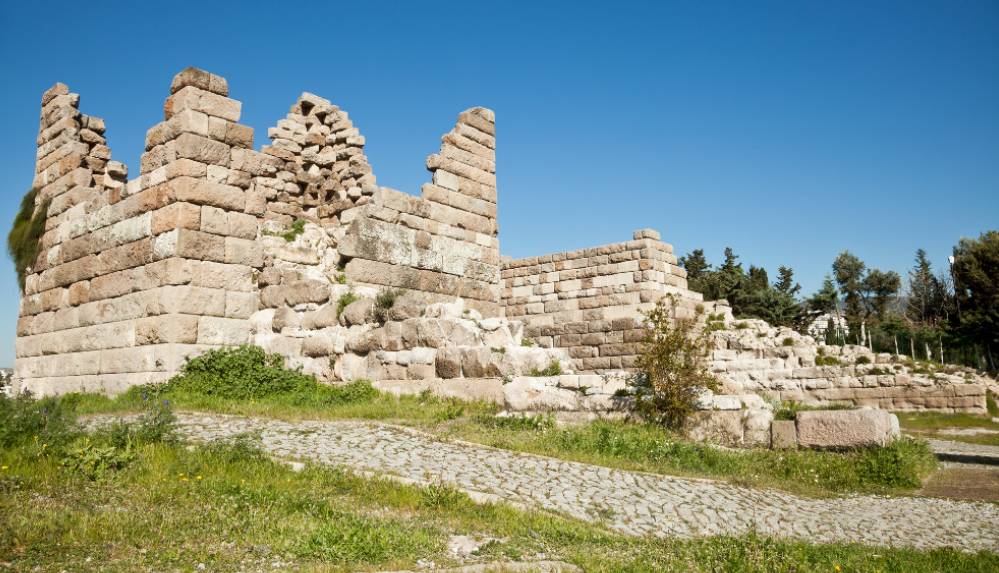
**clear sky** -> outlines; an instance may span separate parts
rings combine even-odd
[[[807,293],[817,289],[836,254],[847,248],[875,267],[905,272],[919,246],[940,267],[958,239],[999,227],[999,3],[994,1],[730,2],[453,2],[176,2],[4,2],[0,10],[0,43],[5,79],[0,101],[5,136],[0,143],[0,222],[4,236],[32,177],[40,94],[58,80],[80,94],[82,111],[105,118],[114,159],[126,162],[135,177],[146,130],[160,119],[172,75],[190,64],[227,77],[231,96],[243,102],[243,122],[255,128],[257,148],[302,90],[318,93],[347,110],[363,134],[379,184],[416,194],[428,177],[423,164],[463,108],[487,106],[497,114],[500,236],[503,254],[520,257],[629,239],[634,228],[654,227],[682,253],[701,246],[716,264],[727,244],[746,262],[765,266],[774,277],[777,265],[791,265]],[[19,294],[9,260],[0,271],[0,366],[11,366]]]

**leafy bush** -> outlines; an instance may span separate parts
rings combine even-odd
[[[285,368],[283,356],[269,354],[259,347],[245,345],[232,348],[213,349],[199,356],[188,359],[180,373],[164,385],[151,387],[147,390],[160,393],[181,392],[236,399],[254,399],[276,394],[286,394],[307,390],[318,383],[314,378],[297,371]]]
[[[339,318],[345,308],[352,303],[360,299],[361,298],[352,291],[350,291],[340,296],[337,302],[337,317]]]
[[[860,356],[856,358],[855,363],[857,365],[861,365],[870,364],[871,362],[870,358],[866,356]]]
[[[692,318],[681,318],[677,316],[677,301],[672,295],[659,300],[655,308],[645,314],[647,331],[637,363],[636,407],[641,414],[648,418],[673,429],[681,428],[693,410],[696,400],[704,389],[716,389],[719,383],[707,369],[707,357],[710,351],[710,341],[707,329],[698,329],[699,312]]]
[[[358,381],[339,386],[331,386],[319,383],[313,376],[286,367],[282,356],[268,353],[256,346],[245,345],[236,347],[211,350],[186,362],[180,373],[165,384],[137,387],[130,390],[132,397],[144,395],[163,397],[174,395],[203,396],[239,401],[278,398],[283,402],[292,405],[329,405],[361,402],[375,398],[379,393],[366,381]]]
[[[557,360],[552,360],[546,368],[540,370],[536,368],[532,369],[529,375],[533,377],[541,377],[558,376],[562,374],[563,372],[560,362]]]
[[[524,337],[521,341],[521,346],[524,347],[533,347],[537,346],[536,342],[532,339],[528,337]]]
[[[19,210],[13,222],[11,230],[8,235],[7,247],[9,255],[14,262],[20,287],[23,293],[25,279],[31,267],[35,264],[39,250],[39,242],[44,232],[45,223],[50,202],[45,199],[36,210],[35,205],[39,189],[33,187],[22,199]]]
[[[125,468],[136,456],[130,443],[121,448],[111,444],[94,443],[89,437],[83,437],[67,449],[60,460],[61,465],[69,470],[79,473],[92,480],[101,479],[118,470]]]
[[[792,338],[788,337],[782,340],[782,346],[788,347],[793,346],[794,346],[794,341]]]

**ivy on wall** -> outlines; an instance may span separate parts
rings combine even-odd
[[[23,293],[25,278],[36,261],[38,254],[40,238],[44,232],[49,204],[48,200],[44,201],[36,210],[35,205],[39,189],[33,187],[22,199],[19,211],[14,220],[7,242],[8,252],[16,267],[20,287]]]

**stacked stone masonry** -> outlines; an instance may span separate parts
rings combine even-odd
[[[738,328],[725,301],[706,301],[690,289],[671,247],[654,230],[639,229],[630,241],[540,257],[501,261],[497,220],[496,137],[494,112],[480,107],[464,111],[425,165],[432,175],[418,196],[379,186],[364,151],[365,139],[346,112],[324,98],[304,92],[268,133],[269,143],[255,151],[253,129],[239,123],[243,104],[231,98],[225,78],[190,67],[172,79],[162,121],[148,130],[138,176],[129,180],[126,166],[111,159],[103,120],[79,112],[80,97],[60,83],[43,93],[34,181],[37,209],[47,204],[47,217],[37,259],[26,276],[17,328],[14,386],[45,394],[79,391],[118,392],[132,385],[169,379],[189,357],[209,349],[251,343],[286,357],[290,363],[331,382],[369,378],[396,392],[430,389],[441,394],[498,400],[517,410],[532,407],[602,413],[628,406],[618,395],[635,364],[644,334],[642,313],[672,294],[681,317],[700,313],[727,327],[716,333],[711,365],[732,395],[764,394],[776,399],[850,403],[896,409],[983,410],[986,380],[968,372],[925,375],[871,354],[864,365],[856,362],[863,349],[821,347],[812,339],[757,322]],[[742,421],[745,442],[759,442],[756,419]],[[842,357],[841,365],[816,364],[820,351]],[[541,378],[556,362],[564,376]]]
[[[672,295],[678,306],[677,315],[691,317],[698,308],[703,312],[731,314],[724,301],[704,303],[701,294],[687,289],[686,272],[679,266],[671,245],[661,241],[659,233],[649,228],[635,231],[632,241],[537,257],[505,261],[502,273],[504,283],[503,300],[507,316],[525,321],[525,335],[540,346],[567,349],[575,370],[605,372],[633,368],[644,336],[642,311],[648,311],[665,295]]]
[[[26,278],[17,330],[15,378],[20,386],[42,393],[88,390],[115,392],[134,384],[164,380],[174,374],[188,356],[215,347],[243,344],[263,338],[261,325],[278,314],[281,319],[337,306],[343,294],[373,297],[389,287],[422,294],[424,302],[451,302],[461,296],[473,312],[495,317],[500,315],[499,261],[496,219],[495,132],[493,112],[478,107],[462,113],[427,166],[434,176],[419,198],[378,186],[363,150],[364,139],[347,114],[323,98],[304,93],[277,126],[268,131],[272,143],[255,152],[252,129],[238,123],[242,103],[229,97],[226,79],[189,67],[174,78],[164,108],[164,121],[148,130],[139,177],[128,181],[125,165],[111,160],[102,120],[79,113],[79,96],[60,83],[43,94],[34,186],[40,190],[35,208],[48,201],[48,216],[38,258]],[[299,363],[313,356],[335,355],[340,343],[310,351],[302,328],[295,340],[263,340]],[[308,230],[290,241],[283,238],[296,224]],[[339,321],[335,315],[308,324],[324,328]],[[333,379],[333,360],[326,369],[313,368]],[[277,321],[278,330],[295,329]],[[436,370],[432,360],[423,376]]]

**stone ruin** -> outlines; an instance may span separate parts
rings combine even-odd
[[[60,83],[43,93],[35,176],[38,206],[48,201],[48,214],[37,260],[26,278],[17,329],[14,387],[44,394],[84,391],[116,393],[136,384],[165,381],[178,372],[186,358],[213,348],[251,343],[287,357],[289,363],[332,383],[365,378],[387,391],[435,393],[494,400],[514,410],[548,409],[605,412],[621,408],[620,390],[628,387],[644,330],[642,313],[666,295],[674,295],[681,313],[703,312],[719,324],[711,365],[730,396],[705,396],[705,409],[753,410],[760,397],[943,411],[984,411],[987,380],[969,372],[925,375],[889,356],[873,354],[860,347],[826,347],[805,336],[758,321],[735,321],[725,301],[706,301],[690,289],[671,246],[652,230],[638,230],[631,241],[514,261],[500,256],[497,213],[495,117],[487,108],[466,109],[426,163],[432,177],[417,196],[380,186],[364,153],[365,139],[347,113],[325,99],[305,92],[268,133],[270,143],[254,151],[252,128],[238,123],[242,104],[230,96],[225,78],[190,67],[173,78],[162,121],[148,130],[138,177],[129,179],[126,166],[111,159],[103,120],[79,112],[79,96]],[[556,361],[564,373],[538,377]]]

